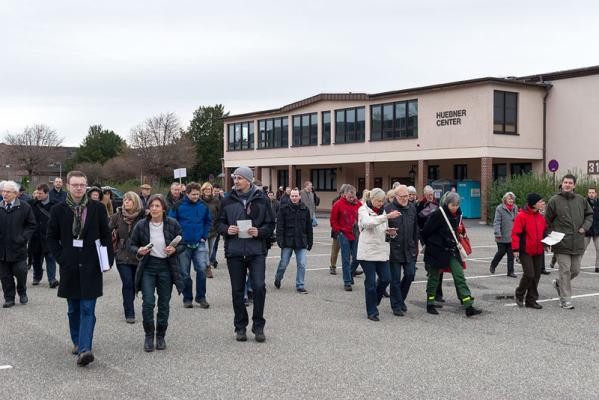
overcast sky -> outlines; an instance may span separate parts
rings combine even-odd
[[[100,124],[127,139],[131,128],[154,114],[173,111],[187,127],[195,109],[202,105],[223,104],[232,114],[274,108],[323,92],[361,92],[372,93],[487,76],[515,76],[599,65],[599,1],[482,1],[478,0],[360,1],[348,0],[292,1],[229,0],[211,1],[165,1],[1,0],[0,13],[0,134],[17,133],[30,124],[45,123],[65,138],[65,145],[79,145],[91,124]]]

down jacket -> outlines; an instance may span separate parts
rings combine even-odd
[[[531,256],[537,256],[544,254],[544,247],[541,241],[544,238],[546,230],[546,223],[544,218],[540,213],[525,206],[517,215],[514,222],[511,236],[512,250],[527,254]]]
[[[361,205],[358,211],[358,224],[360,231],[360,236],[358,241],[357,254],[357,260],[372,261],[388,261],[390,252],[389,242],[386,241],[386,231],[388,227],[387,213],[383,210],[381,214],[377,214],[367,203]]]

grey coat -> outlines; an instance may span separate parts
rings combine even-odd
[[[502,243],[511,243],[512,241],[511,236],[514,220],[518,212],[518,207],[514,204],[513,208],[511,212],[507,209],[506,205],[503,202],[497,206],[493,225],[494,227],[494,235],[497,242]]]

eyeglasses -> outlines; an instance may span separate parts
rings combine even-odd
[[[401,195],[397,196],[398,198],[405,199],[409,197],[409,195]]]
[[[86,184],[68,184],[72,187],[77,188],[83,188],[87,186]]]

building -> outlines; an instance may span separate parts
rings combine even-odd
[[[280,186],[301,186],[304,181],[311,180],[321,199],[320,209],[329,209],[339,186],[344,183],[351,183],[360,190],[373,187],[390,188],[395,181],[415,185],[420,194],[424,184],[445,179],[452,185],[470,179],[480,183],[480,190],[472,194],[480,197],[480,218],[486,221],[488,189],[495,179],[508,179],[511,175],[531,171],[544,172],[549,159],[559,160],[560,171],[577,168],[586,170],[592,160],[599,160],[599,146],[588,146],[589,143],[599,144],[594,112],[599,102],[599,66],[589,68],[516,78],[483,78],[373,94],[353,93],[321,94],[275,109],[229,116],[224,123],[224,163],[226,187],[230,187],[229,173],[238,165],[247,165],[255,168],[255,175],[263,184],[274,188]]]

